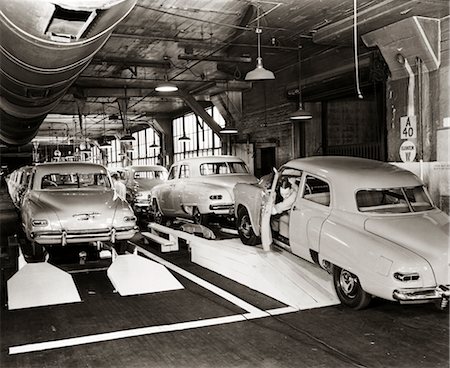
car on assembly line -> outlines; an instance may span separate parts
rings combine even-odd
[[[127,200],[131,205],[136,215],[148,214],[150,207],[150,192],[153,187],[167,180],[168,172],[165,167],[158,165],[133,165],[122,168],[121,177],[127,189]]]
[[[31,170],[32,170],[33,166],[22,166],[11,173],[8,182],[8,191],[15,207],[20,211],[23,195],[26,188],[27,188]]]
[[[154,187],[151,191],[152,211],[156,222],[162,222],[164,218],[173,218],[178,217],[191,219],[198,224],[207,224],[210,216],[213,215],[229,217],[234,215],[233,209],[234,205],[233,189],[236,183],[257,183],[257,178],[250,173],[246,164],[240,159],[234,156],[208,156],[184,159],[177,162],[171,166],[167,181]]]
[[[262,238],[268,244],[274,243],[300,257],[318,264],[333,275],[334,286],[341,303],[356,309],[365,308],[374,296],[403,303],[437,302],[443,308],[447,307],[450,294],[449,286],[449,216],[434,206],[422,181],[412,173],[391,164],[361,158],[328,156],[295,159],[285,164],[270,177],[266,177],[257,185],[237,184],[234,190],[236,219],[239,235],[243,243],[256,246]],[[280,185],[288,179],[297,190],[295,200],[288,211],[272,216],[272,208],[278,200]]]
[[[33,167],[29,184],[23,198],[21,215],[23,227],[28,240],[35,244],[46,246],[63,246],[73,243],[84,243],[102,241],[116,242],[132,238],[138,230],[134,213],[128,203],[117,196],[112,186],[110,175],[104,166],[97,164],[81,162],[41,163]]]

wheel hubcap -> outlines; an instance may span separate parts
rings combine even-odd
[[[354,297],[356,292],[357,278],[349,272],[345,270],[342,270],[340,276],[340,287],[347,297],[351,297],[352,298]]]

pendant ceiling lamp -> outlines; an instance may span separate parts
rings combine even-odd
[[[256,29],[257,39],[257,50],[258,54],[256,68],[246,74],[245,79],[247,81],[268,80],[275,79],[274,73],[268,70],[263,67],[263,63],[261,55],[261,36],[262,30],[260,27],[260,6],[258,3],[257,8],[257,25]]]
[[[159,148],[159,146],[156,142],[156,136],[154,128],[153,129],[153,143],[148,147],[151,148]]]
[[[102,113],[103,125],[103,135],[99,141],[98,142],[99,146],[101,149],[105,149],[111,146],[111,144],[107,141],[106,136],[106,131],[105,122],[106,118],[104,106],[104,103],[102,103],[102,109],[103,115]]]
[[[160,92],[173,92],[178,91],[178,87],[172,83],[169,82],[168,77],[167,71],[167,67],[166,66],[164,77],[164,82],[155,87],[155,91]],[[169,60],[168,56],[164,56],[164,61],[168,62]]]
[[[308,120],[312,118],[312,117],[311,113],[310,113],[303,108],[302,96],[301,87],[301,46],[299,46],[298,51],[298,90],[297,92],[299,100],[299,106],[298,110],[290,114],[290,119],[293,120]]]
[[[225,125],[220,131],[221,134],[237,134],[238,132],[237,128],[233,126],[233,124],[228,123],[228,120]],[[230,108],[229,106],[230,102],[230,98],[228,94],[229,93],[228,88],[228,80],[227,83],[227,90],[225,91],[225,95],[227,99],[227,103],[226,106],[227,110],[227,114],[230,118],[231,117]]]
[[[186,134],[185,129],[185,122],[183,117],[183,122],[182,126],[183,130],[183,134],[178,140],[182,142],[186,142],[191,140],[190,139]]]

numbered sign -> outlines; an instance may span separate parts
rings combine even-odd
[[[404,116],[400,118],[400,133],[401,139],[412,139],[417,137],[417,123],[416,116]]]
[[[406,141],[401,144],[399,152],[400,156],[400,157],[403,162],[413,162],[416,156],[416,147],[414,143],[410,141]]]

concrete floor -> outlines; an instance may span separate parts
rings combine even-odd
[[[185,289],[160,293],[123,297],[115,293],[102,264],[93,262],[99,266],[99,270],[72,274],[83,302],[78,303],[8,311],[5,305],[5,283],[17,267],[15,257],[17,250],[8,246],[7,238],[15,233],[21,238],[19,218],[3,188],[0,197],[1,293],[2,291],[0,366],[5,367],[227,367],[449,367],[449,313],[436,310],[432,304],[407,306],[376,299],[367,310],[353,311],[340,305],[204,327],[181,329],[40,351],[10,355],[11,348],[32,343],[63,340],[69,338],[158,326],[180,326],[184,323],[233,317],[244,312],[241,308],[178,274],[173,274],[183,285]],[[192,263],[186,248],[174,253],[161,254],[155,246],[146,245],[136,236],[137,243],[174,264],[263,310],[284,307],[281,303],[246,287]],[[69,255],[59,253],[53,255],[53,262],[66,269],[80,268]]]

